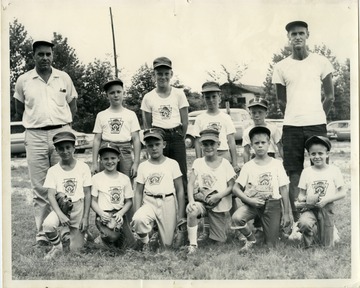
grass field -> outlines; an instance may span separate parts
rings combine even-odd
[[[260,245],[245,255],[237,253],[240,245],[230,230],[228,240],[225,244],[221,245],[212,244],[204,247],[199,247],[197,254],[188,256],[184,250],[176,251],[166,251],[157,254],[150,252],[145,254],[133,251],[120,252],[109,251],[90,242],[80,251],[64,255],[51,262],[43,260],[48,248],[38,248],[35,244],[35,225],[32,207],[32,193],[30,187],[25,158],[14,158],[11,162],[12,185],[11,196],[11,250],[12,280],[58,280],[111,279],[115,280],[148,279],[164,280],[169,279],[216,280],[282,279],[286,280],[295,279],[351,279],[351,233],[350,156],[350,146],[349,142],[339,144],[335,143],[331,158],[331,162],[340,167],[345,179],[346,186],[348,190],[346,199],[336,202],[336,225],[342,240],[332,249],[321,248],[305,250],[300,248],[297,242],[281,242],[276,249],[268,249]],[[95,236],[99,235],[94,224],[94,213],[91,212],[90,232]],[[87,162],[91,158],[89,152],[84,155],[78,154],[75,156]],[[188,158],[189,168],[194,158],[194,153],[190,152]]]

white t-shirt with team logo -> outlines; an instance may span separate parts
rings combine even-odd
[[[54,189],[58,192],[63,192],[74,202],[80,199],[84,198],[84,193],[83,188],[91,186],[91,174],[89,166],[85,163],[77,159],[74,168],[69,171],[65,171],[60,165],[59,163],[49,168],[46,177],[43,187]]]
[[[157,93],[155,89],[146,94],[143,99],[141,105],[141,110],[147,112],[152,113],[152,125],[166,129],[174,128],[182,124],[180,114],[180,109],[184,108],[189,106],[186,96],[183,90],[177,88],[171,87],[171,92],[169,96],[165,98],[161,98]]]
[[[206,129],[214,129],[219,131],[219,137],[220,145],[218,150],[229,150],[227,138],[228,134],[235,134],[236,130],[234,125],[231,119],[230,115],[229,115],[221,111],[216,115],[211,115],[206,112],[200,114],[195,118],[194,129],[194,137],[200,137],[200,132]]]
[[[253,186],[258,187],[259,191],[272,192],[272,199],[280,199],[281,195],[279,189],[279,187],[289,184],[289,180],[282,163],[280,160],[271,158],[269,163],[265,165],[258,165],[253,159],[246,163],[245,163],[240,172],[240,174],[236,181],[238,183],[243,187],[250,184]]]
[[[113,112],[108,109],[102,111],[97,114],[93,131],[93,133],[102,133],[102,140],[106,141],[115,142],[126,142],[131,140],[131,133],[141,130],[138,119],[135,113],[128,109],[123,107],[123,110],[120,112]]]
[[[155,195],[175,193],[174,180],[182,176],[178,163],[174,160],[170,158],[166,157],[165,161],[160,164],[154,164],[149,162],[149,160],[141,163],[138,168],[137,176],[136,181],[141,184],[144,184],[144,192],[149,193]]]
[[[105,211],[110,211],[115,209],[120,210],[124,205],[125,199],[133,198],[134,195],[129,177],[122,173],[118,172],[116,177],[110,177],[103,171],[96,174],[92,177],[92,188],[91,195],[98,198],[98,204],[101,209]]]
[[[344,186],[344,181],[343,177],[339,168],[333,165],[329,165],[326,169],[322,170],[316,169],[312,166],[308,167],[303,170],[300,178],[298,188],[306,190],[306,195],[310,195],[319,194],[320,199],[326,195],[332,196],[336,193],[338,188]]]
[[[223,158],[221,164],[216,168],[212,168],[207,165],[204,157],[194,160],[192,168],[196,178],[195,182],[194,189],[201,188],[207,188],[210,190],[216,190],[219,192],[223,192],[227,187],[227,182],[232,179],[236,175],[233,168],[228,160]],[[232,195],[230,194],[221,199],[220,203],[211,211],[218,212],[225,212],[230,210],[232,206]]]

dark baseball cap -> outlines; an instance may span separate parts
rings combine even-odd
[[[210,82],[205,82],[202,86],[202,91],[201,91],[202,93],[211,92],[221,92],[221,90],[219,84],[215,82],[209,81]]]
[[[54,47],[54,45],[51,41],[42,39],[38,39],[34,41],[32,45],[33,49],[33,51],[35,51],[37,47],[41,46],[45,46]]]
[[[247,106],[248,108],[256,106],[260,106],[265,108],[268,109],[268,101],[262,98],[254,98],[250,100],[248,105]]]
[[[285,26],[286,31],[289,32],[293,27],[298,26],[306,28],[308,28],[308,24],[306,22],[302,21],[293,21],[289,23]]]
[[[199,133],[200,137],[199,141],[202,142],[208,140],[214,141],[215,142],[219,141],[219,131],[214,129],[205,129]]]
[[[98,154],[101,155],[105,152],[108,151],[114,152],[115,153],[119,155],[120,154],[120,150],[119,149],[114,143],[109,142],[105,142],[103,143],[102,143],[98,151]]]
[[[309,150],[309,148],[314,144],[320,144],[324,145],[327,149],[329,152],[331,149],[331,144],[330,140],[326,137],[322,136],[312,136],[306,140],[305,145],[306,150],[310,151]]]
[[[267,127],[263,126],[256,126],[252,128],[249,132],[249,138],[252,139],[254,135],[259,134],[265,134],[269,136],[270,138],[271,133],[269,129]]]
[[[116,85],[121,85],[119,86],[123,87],[123,81],[117,78],[109,80],[103,85],[104,92],[105,91],[106,91],[111,87],[109,86]]]
[[[153,138],[159,139],[160,140],[164,140],[165,134],[164,130],[160,128],[151,128],[144,131],[144,141],[146,141],[146,139]]]
[[[166,57],[160,57],[156,58],[153,62],[153,68],[155,69],[159,67],[164,66],[169,68],[172,69],[172,64],[171,60]]]
[[[76,142],[76,136],[72,133],[68,131],[63,131],[58,133],[53,136],[53,143],[54,145],[59,143],[62,142],[68,141],[69,142]]]

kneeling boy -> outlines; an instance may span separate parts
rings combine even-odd
[[[290,223],[289,212],[289,203],[288,188],[289,180],[283,167],[282,162],[269,156],[267,152],[270,144],[270,129],[260,126],[256,126],[249,131],[249,134],[252,147],[255,153],[255,158],[244,164],[239,176],[233,188],[233,192],[244,204],[232,215],[232,229],[239,229],[242,234],[248,239],[245,244],[239,251],[247,251],[256,241],[255,236],[246,222],[253,219],[259,215],[265,237],[265,241],[269,246],[274,246],[278,240],[280,228],[282,207],[281,206],[281,200],[284,207],[283,224],[286,228]]]
[[[234,182],[235,172],[229,161],[222,157],[218,156],[217,150],[219,146],[219,131],[211,129],[207,129],[200,132],[200,138],[199,140],[204,157],[195,159],[189,178],[188,187],[188,195],[189,203],[186,208],[188,223],[188,235],[190,244],[188,247],[188,254],[195,253],[197,248],[197,240],[198,218],[207,215],[209,216],[209,238],[219,242],[225,242],[227,237],[226,234],[226,222],[228,218],[228,212],[231,208],[232,204],[232,198],[231,193]]]

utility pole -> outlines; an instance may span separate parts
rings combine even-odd
[[[112,33],[113,41],[114,60],[115,70],[115,77],[118,78],[118,75],[117,60],[116,48],[115,39],[113,23],[113,20],[111,7],[109,7],[110,12],[111,24]]]

